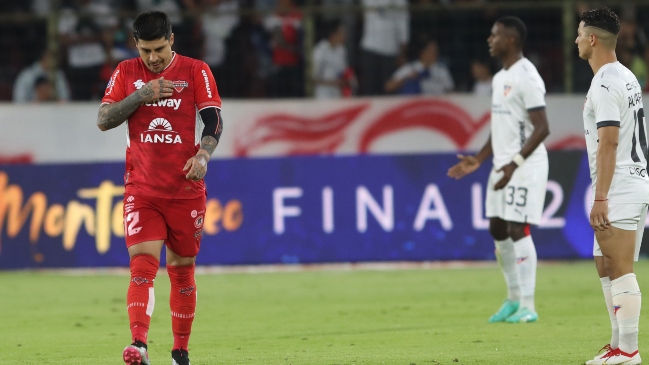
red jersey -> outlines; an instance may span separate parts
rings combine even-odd
[[[106,104],[119,102],[151,80],[163,77],[174,82],[173,96],[139,106],[130,116],[127,121],[127,138],[125,184],[127,194],[173,199],[193,199],[205,195],[205,188],[203,180],[197,182],[186,179],[187,172],[182,170],[188,160],[199,151],[203,125],[199,111],[208,107],[221,108],[221,100],[212,74],[209,68],[204,62],[174,53],[170,64],[159,74],[152,73],[139,57],[121,62],[114,72],[108,84],[102,102]]]

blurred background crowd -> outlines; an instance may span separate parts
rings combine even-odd
[[[455,91],[490,96],[492,75],[500,68],[497,62],[489,57],[486,41],[494,21],[502,15],[516,15],[524,20],[529,30],[524,54],[536,65],[545,81],[548,92],[586,92],[593,74],[587,64],[577,58],[574,42],[580,12],[606,4],[619,14],[622,21],[617,53],[619,60],[633,71],[642,85],[649,88],[649,42],[643,24],[649,24],[649,1],[599,1],[595,3],[575,1],[399,0],[1,0],[0,11],[0,101],[31,102],[99,100],[114,69],[120,61],[138,56],[130,25],[139,12],[158,9],[170,15],[175,36],[174,50],[181,54],[204,60],[213,71],[221,96],[225,98],[264,98],[303,97],[334,98],[396,94],[416,94],[437,95]]]

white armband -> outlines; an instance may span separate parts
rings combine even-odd
[[[525,158],[519,153],[514,156],[512,160],[516,165],[520,167],[525,161]]]

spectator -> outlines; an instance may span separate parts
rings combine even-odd
[[[139,57],[139,52],[136,45],[135,40],[132,29],[130,29],[130,25],[121,28],[115,33],[112,48],[110,52],[110,56],[116,66],[121,61],[137,57]]]
[[[619,62],[630,70],[636,77],[642,89],[645,87],[645,83],[647,79],[648,73],[647,65],[642,57],[633,50],[628,48],[618,48],[616,51],[618,58]]]
[[[101,86],[102,85],[107,85],[113,73],[119,62],[137,57],[139,57],[139,52],[136,45],[132,29],[129,24],[128,29],[125,27],[118,30],[114,33],[114,37],[111,43],[111,48],[107,55],[106,61],[102,67],[99,76]]]
[[[340,98],[343,94],[343,88],[353,86],[356,79],[346,80],[345,75],[348,68],[347,56],[345,46],[346,34],[346,30],[344,25],[340,23],[335,23],[329,29],[327,38],[320,41],[314,49],[313,63],[313,77],[316,85],[314,94],[316,98]]]
[[[454,86],[454,82],[447,67],[438,61],[439,52],[437,42],[435,41],[428,41],[420,50],[418,60],[404,65],[397,70],[389,81],[385,83],[385,90],[387,93],[414,94],[439,95],[453,90]]]
[[[266,28],[271,34],[272,57],[274,68],[274,73],[271,77],[270,92],[270,96],[275,97],[297,97],[304,96],[303,87],[304,83],[302,61],[301,57],[302,53],[301,43],[302,37],[302,14],[294,5],[292,0],[278,0],[276,11],[265,19],[264,24]]]
[[[118,21],[108,3],[88,0],[76,0],[72,5],[62,9],[59,24],[60,43],[67,48],[67,67],[73,100],[87,100],[98,98],[106,85],[99,85],[99,77],[100,71],[107,57],[106,49],[109,48],[113,33]]]
[[[490,67],[490,63],[483,60],[476,59],[472,61],[471,68],[471,73],[474,80],[472,91],[474,95],[478,96],[487,97],[491,97],[492,89],[492,73]]]
[[[202,55],[201,59],[208,64],[217,82],[221,79],[224,73],[222,67],[227,53],[226,40],[231,34],[233,30],[238,24],[240,19],[237,13],[239,9],[239,4],[237,0],[204,0],[203,9],[201,17],[201,25],[204,37]]]
[[[232,31],[231,35],[226,42],[227,51],[223,67],[227,71],[224,76],[219,82],[219,91],[223,97],[263,98],[267,96],[267,82],[271,72],[272,64],[272,51],[270,47],[270,36],[264,27],[260,18],[256,15],[243,14],[239,23]]]
[[[38,103],[49,102],[57,101],[56,95],[54,93],[54,88],[52,84],[47,77],[43,76],[39,76],[34,83],[35,97],[33,101],[34,103]]]
[[[406,60],[407,43],[409,42],[409,27],[410,17],[408,11],[404,9],[395,9],[394,7],[407,7],[407,0],[361,0],[364,7],[364,22],[361,43],[362,52],[361,59],[361,91],[363,95],[379,95],[384,93],[384,86],[398,65]]]
[[[33,102],[37,96],[35,85],[36,85],[36,80],[43,77],[47,79],[53,63],[52,53],[46,50],[42,53],[40,58],[30,66],[20,72],[14,84],[13,91],[13,101],[19,103]],[[59,69],[55,71],[55,95],[58,100],[67,101],[71,98],[67,79],[62,71]]]
[[[348,64],[355,65],[358,58],[358,37],[357,37],[359,17],[355,11],[341,11],[336,9],[345,8],[352,9],[357,5],[357,0],[320,0],[320,4],[322,7],[321,19],[325,24],[329,24],[333,22],[339,22],[344,26],[346,35],[345,46],[347,54]]]

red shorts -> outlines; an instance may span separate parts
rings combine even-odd
[[[165,245],[173,252],[182,257],[195,257],[199,251],[206,205],[206,200],[205,196],[195,199],[171,199],[137,196],[125,193],[124,200],[124,218],[126,246],[128,247],[142,242],[160,240],[164,240]]]

